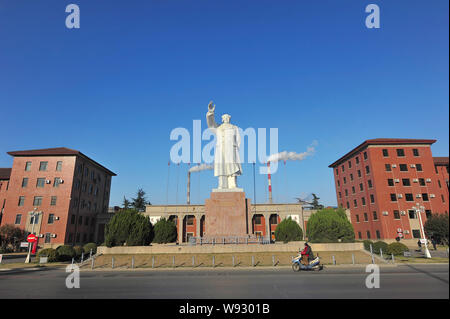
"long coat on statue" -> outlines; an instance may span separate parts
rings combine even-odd
[[[214,160],[214,176],[235,176],[243,174],[239,155],[239,149],[241,140],[239,130],[237,126],[228,123],[224,123],[219,126],[215,121],[214,116],[214,112],[208,111],[207,115],[206,115],[208,127],[216,134],[216,142]]]

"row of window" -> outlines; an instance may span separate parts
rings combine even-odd
[[[83,166],[84,168],[84,176],[86,177],[90,176],[90,180],[96,183],[98,182],[99,183],[101,182],[101,178],[100,173],[97,173],[97,175],[93,169],[90,169],[82,164],[79,164],[77,168],[78,175],[81,176],[83,175]]]
[[[403,149],[395,149],[397,157],[405,157],[405,150]],[[387,149],[382,149],[383,158],[384,157],[389,157],[389,150]],[[417,149],[412,149],[412,155],[415,157],[419,157],[419,150]]]
[[[86,209],[91,212],[91,208],[94,212],[97,212],[97,203],[95,203],[92,205],[91,201],[87,201],[83,199],[82,199],[80,203],[77,197],[73,201],[73,208],[77,208],[79,203],[80,205],[80,209]]]
[[[52,181],[45,179],[47,178],[37,178],[36,183],[36,188],[43,188],[45,184],[50,184],[51,182]],[[53,187],[57,188],[63,182],[61,178],[60,177],[56,177],[54,178]],[[29,183],[29,178],[24,177],[22,181],[22,188],[27,188]]]
[[[41,161],[39,164],[39,171],[47,171],[48,169],[48,161]],[[31,171],[32,163],[31,161],[27,161],[25,167],[25,171]],[[61,171],[62,169],[62,161],[58,161],[56,164],[56,166],[55,170],[57,171]]]
[[[364,187],[362,182],[361,184],[360,182],[359,187],[360,192],[364,191]],[[372,188],[372,184],[371,180],[368,180],[368,188],[370,189]],[[355,186],[352,186],[352,194],[355,194],[356,192]],[[348,197],[348,190],[344,188],[345,196]],[[341,192],[338,192],[339,198],[342,198],[342,196]],[[370,195],[371,197],[374,195]]]
[[[76,238],[76,243],[87,243],[88,241],[88,234],[86,233],[77,233]],[[72,242],[74,237],[73,233],[69,233],[68,238],[68,242]],[[95,234],[91,233],[89,235],[89,242],[93,242],[94,240],[94,235]]]
[[[43,196],[34,196],[33,201],[33,206],[38,207],[42,205],[43,200]],[[25,196],[19,196],[18,206],[24,206],[25,204]],[[51,206],[56,206],[57,202],[57,196],[51,196],[50,203]]]
[[[82,192],[86,192],[87,191],[89,195],[93,194],[94,196],[98,196],[99,191],[99,187],[97,186],[96,185],[94,190],[94,185],[90,184],[89,183],[89,187],[87,187],[87,183],[83,183],[82,186],[79,179],[76,179],[75,182],[75,189],[80,189],[80,184],[81,186],[81,190]]]
[[[397,202],[398,197],[399,198],[403,198],[403,194],[390,193],[390,198],[391,202]],[[422,193],[420,194],[416,194],[416,198],[420,198],[424,201],[429,201],[430,196],[429,195],[428,193]],[[405,193],[405,200],[409,202],[410,202],[414,201],[414,197],[412,193]],[[442,202],[445,203],[445,198],[442,194],[441,196]],[[430,197],[434,197],[434,195],[433,195]]]
[[[380,231],[378,230],[376,230],[376,239],[380,239],[381,238]],[[366,233],[367,239],[371,239],[371,235],[370,231],[366,231]],[[359,230],[358,233],[358,239],[362,239],[362,234]]]
[[[40,215],[36,215],[34,216],[30,216],[30,224],[38,224],[39,222]],[[16,225],[20,225],[22,221],[22,214],[17,214],[15,219],[15,223]],[[53,224],[55,220],[55,215],[53,214],[49,214],[47,221],[48,224]]]
[[[83,220],[85,226],[93,225],[94,224],[94,220],[93,216],[91,219],[89,216],[84,216],[84,220],[82,215],[81,215],[79,216],[78,217],[78,225],[83,225]],[[70,223],[73,225],[75,225],[76,221],[76,215],[71,215]]]
[[[422,164],[418,163],[420,164],[411,164],[411,168],[416,168],[416,171],[423,171]],[[391,169],[396,167],[396,165],[394,164],[385,164],[385,171],[390,172],[393,170]],[[406,164],[399,164],[399,167],[400,171],[407,172],[408,170],[408,165]]]
[[[398,157],[405,157],[405,150],[403,149],[396,149],[397,158]],[[382,149],[383,158],[384,157],[389,157],[389,150],[387,149]],[[412,155],[415,157],[419,157],[419,150],[417,149],[412,149]],[[352,167],[352,161],[351,159],[346,163],[348,164],[348,168],[351,169]],[[368,157],[367,152],[364,152],[363,155],[364,160],[367,160]],[[356,166],[357,165],[358,165],[360,161],[359,162],[359,157],[355,157]],[[341,165],[342,172],[345,172],[345,164]],[[336,175],[339,175],[339,168],[336,168]]]

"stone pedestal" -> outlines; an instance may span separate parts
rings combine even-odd
[[[245,198],[245,193],[242,191],[228,191],[222,192],[215,190],[211,193],[211,197],[205,201],[205,237],[210,239],[214,238],[229,237],[247,237],[251,232],[251,222],[249,219],[248,211],[250,207],[250,200]]]

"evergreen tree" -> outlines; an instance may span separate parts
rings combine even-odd
[[[144,216],[135,210],[130,209],[121,211],[115,214],[105,228],[105,243],[107,247],[126,245],[130,246],[143,245],[147,245],[151,242],[153,235],[153,228],[148,217]]]
[[[154,237],[153,242],[158,243],[166,243],[175,242],[177,238],[177,228],[174,222],[170,220],[166,220],[165,218],[162,218],[155,224],[154,229]]]
[[[137,210],[140,211],[145,211],[145,206],[147,205],[151,205],[151,203],[150,202],[146,200],[145,192],[144,190],[140,188],[137,192],[137,196],[136,198],[132,198],[132,207]]]
[[[278,241],[282,241],[286,243],[290,241],[301,241],[303,238],[303,234],[302,230],[298,224],[298,223],[292,220],[290,216],[288,218],[281,221],[277,226],[275,230],[275,239]]]
[[[122,205],[124,210],[128,210],[130,208],[131,204],[129,200],[124,196],[123,202]]]
[[[428,238],[434,237],[437,243],[441,243],[447,245],[449,244],[449,214],[432,214],[427,220],[424,225],[424,230]]]
[[[344,209],[340,208],[336,209],[328,208],[320,210],[313,214],[311,216],[308,221],[306,232],[309,241],[318,243],[321,242],[354,242],[355,239],[353,226],[347,218]]]

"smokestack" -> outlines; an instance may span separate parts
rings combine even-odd
[[[191,173],[192,172],[188,171],[187,182],[187,203],[189,206],[190,202],[190,181]]]
[[[267,164],[268,170],[268,181],[269,197],[269,203],[272,204],[272,189],[271,180],[270,167],[270,163],[268,160]]]

